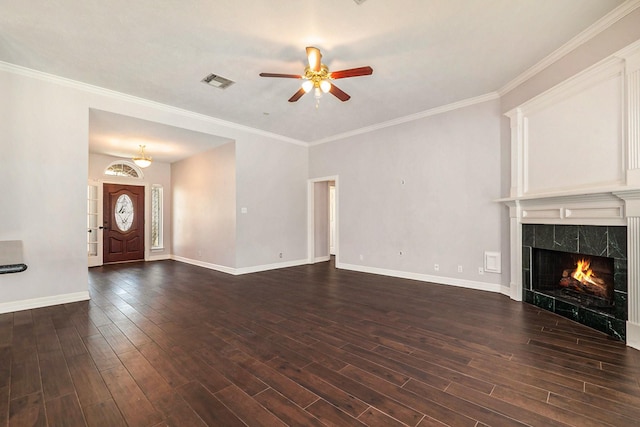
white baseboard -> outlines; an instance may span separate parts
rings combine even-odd
[[[626,345],[639,350],[640,350],[640,325],[629,321],[627,321],[626,326]]]
[[[172,259],[171,255],[167,254],[164,254],[160,255],[150,255],[146,261],[157,261],[168,260]]]
[[[174,255],[170,256],[173,260],[190,264],[233,275],[240,275],[283,268],[298,266],[307,264],[307,260],[298,260],[262,265],[248,267],[236,268],[228,267],[200,261]]]
[[[5,303],[0,304],[0,314],[44,307],[89,300],[90,296],[88,291],[44,297]]]
[[[383,269],[379,268],[358,265],[339,263],[335,267],[342,269],[394,277],[434,283],[486,291],[497,293],[503,293],[503,286],[499,284],[494,284],[467,280],[463,279],[443,277],[403,271]]]
[[[245,267],[236,269],[236,274],[238,275],[265,271],[278,269],[292,267],[308,264],[307,259],[301,259],[303,260],[298,260],[269,264],[265,265],[261,265],[249,267]]]
[[[331,257],[329,254],[328,256],[316,257],[313,261],[313,263],[317,263],[330,261]]]
[[[510,286],[500,285],[500,293],[511,298],[512,299],[516,299],[514,298],[513,298],[512,291]],[[522,299],[518,300],[519,301]]]
[[[229,274],[235,275],[235,269],[230,267],[205,262],[175,255],[171,255],[171,259],[181,262],[201,267],[221,272]]]

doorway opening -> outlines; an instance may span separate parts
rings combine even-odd
[[[339,235],[338,206],[339,200],[338,177],[335,176],[313,179],[308,180],[308,263],[312,264],[314,263],[330,261],[332,256],[335,256],[335,265],[338,266],[339,248]]]

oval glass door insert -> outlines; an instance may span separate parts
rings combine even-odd
[[[133,223],[134,215],[134,210],[133,203],[130,197],[126,194],[122,194],[117,198],[115,205],[115,216],[116,224],[119,230],[123,232],[128,231],[131,227]]]

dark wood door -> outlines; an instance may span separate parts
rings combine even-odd
[[[109,184],[105,183],[103,189],[104,244],[103,255],[105,263],[144,260],[144,186]]]

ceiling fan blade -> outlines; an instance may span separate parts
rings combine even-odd
[[[361,67],[350,69],[342,70],[329,73],[331,79],[338,79],[352,77],[362,76],[366,75],[370,75],[373,73],[373,69],[369,66]]]
[[[271,73],[260,73],[259,75],[262,77],[268,77],[287,78],[292,78],[299,79],[303,77],[300,75],[291,74]]]
[[[287,101],[290,102],[295,102],[297,101],[306,93],[304,89],[302,88],[301,88]]]
[[[331,93],[339,99],[344,102],[350,99],[350,95],[349,95],[340,89],[332,83],[330,88],[329,91]]]
[[[308,58],[309,64],[310,69],[314,71],[321,71],[321,58],[322,56],[319,49],[314,47],[307,47],[306,50]]]

